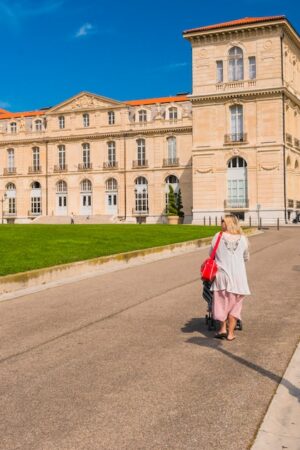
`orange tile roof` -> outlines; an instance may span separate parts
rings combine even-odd
[[[189,100],[189,98],[185,95],[180,95],[176,96],[168,97],[155,98],[147,99],[135,100],[125,101],[124,103],[134,106],[151,104],[164,103],[176,102]]]
[[[271,21],[275,20],[286,19],[286,16],[282,15],[277,15],[279,16],[273,16],[259,17],[253,18],[255,17],[247,17],[227,22],[212,25],[195,28],[186,30],[182,33],[184,34],[196,31],[203,31],[216,29],[221,28],[225,28],[234,26],[238,26],[263,22]]]
[[[30,117],[34,116],[45,115],[45,112],[43,111],[36,111],[22,112],[18,112],[14,113],[5,111],[2,115],[2,113],[1,111],[0,119],[7,119],[23,117]]]
[[[8,111],[4,109],[0,108],[0,115],[3,114],[8,113]]]

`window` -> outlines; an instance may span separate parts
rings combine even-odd
[[[14,158],[14,150],[15,149],[11,148],[7,150],[7,155],[8,161],[7,159],[8,165],[8,171],[10,171],[14,170],[15,165]]]
[[[241,48],[237,47],[232,47],[229,51],[229,81],[234,81],[243,80],[244,76],[243,57],[243,52]]]
[[[63,180],[59,180],[61,181],[58,181],[56,185],[56,189],[57,193],[67,193],[67,183]]]
[[[33,147],[32,151],[33,159],[33,169],[35,170],[39,170],[40,168],[40,151],[39,147]]]
[[[240,105],[234,105],[230,107],[231,123],[231,133],[230,140],[233,141],[242,141],[244,140],[243,129],[243,107]]]
[[[31,213],[35,215],[37,215],[41,214],[42,210],[41,199],[41,186],[39,182],[33,182],[31,185]]]
[[[177,120],[178,118],[178,111],[176,107],[170,107],[169,110],[169,119],[172,120]]]
[[[109,111],[108,114],[108,121],[109,125],[111,125],[115,124],[115,113],[113,111]]]
[[[6,194],[8,201],[8,213],[11,214],[16,214],[16,188],[15,184],[11,183],[8,183],[6,187]]]
[[[88,143],[84,143],[83,145],[82,143],[82,150],[83,164],[84,168],[89,168],[90,166],[90,145]]]
[[[138,177],[135,181],[135,211],[138,213],[148,213],[148,184],[147,180],[143,177]]]
[[[36,120],[35,123],[35,130],[38,131],[42,131],[42,121],[40,120]]]
[[[109,141],[107,145],[108,151],[108,161],[110,165],[115,165],[116,161],[116,145],[114,141]]]
[[[138,139],[137,142],[137,155],[138,165],[145,165],[146,163],[146,159],[145,161],[146,156],[146,152],[145,139]]]
[[[65,146],[63,145],[59,145],[58,148],[58,159],[59,169],[60,169],[64,170],[66,166],[66,155]]]
[[[247,181],[247,162],[243,158],[239,157],[234,157],[228,161],[227,178],[228,187],[228,191],[227,208],[244,208],[248,207],[247,192],[248,192]]]
[[[249,57],[249,79],[255,79],[256,77],[256,59],[253,55],[252,57]]]
[[[111,178],[106,181],[106,191],[116,191],[118,189],[117,180],[113,178]]]
[[[89,127],[90,125],[90,119],[89,114],[85,113],[84,115],[83,113],[83,127]]]
[[[177,153],[176,148],[176,137],[172,136],[167,139],[168,145],[168,158],[170,162],[175,162],[177,156],[176,153]]]
[[[63,116],[59,116],[58,120],[59,126],[60,129],[64,129],[65,127],[65,117]]]
[[[16,133],[17,131],[17,123],[15,122],[11,122],[10,125],[10,129],[11,133]]]
[[[140,110],[139,113],[139,122],[146,122],[147,120],[147,111],[145,110]]]
[[[92,192],[92,184],[90,180],[86,179],[85,179],[80,183],[81,191],[82,192]]]
[[[221,60],[216,62],[217,78],[217,83],[219,83],[223,82],[223,60],[222,62]]]

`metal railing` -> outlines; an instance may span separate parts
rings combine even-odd
[[[28,210],[28,216],[34,217],[42,215],[42,211],[38,212],[34,212],[30,210]]]
[[[109,162],[104,162],[103,165],[103,169],[118,169],[118,162],[116,161],[107,161]]]
[[[225,134],[224,136],[224,140],[225,144],[234,143],[246,142],[247,140],[247,133],[231,133],[229,134]]]
[[[166,158],[168,159],[163,159],[163,167],[174,167],[179,166],[179,158]]]
[[[132,168],[144,168],[148,167],[148,161],[146,160],[134,160],[132,163]]]
[[[144,216],[149,215],[149,209],[141,210],[133,208],[132,211],[132,215],[137,216]]]
[[[68,166],[65,164],[62,164],[58,165],[54,165],[54,169],[53,171],[58,173],[61,172],[66,172],[68,170]]]
[[[227,199],[225,200],[224,201],[224,208],[227,209],[245,209],[249,208],[249,199]]]
[[[28,168],[28,172],[29,174],[40,173],[42,172],[42,167],[40,166],[31,166]]]
[[[10,167],[8,168],[4,168],[3,170],[3,174],[4,176],[16,174],[16,167]]]
[[[93,165],[91,164],[93,163],[79,163],[78,166],[78,170],[91,170]]]

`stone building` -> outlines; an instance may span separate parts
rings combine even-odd
[[[114,217],[115,221],[135,222],[141,218],[148,223],[164,222],[170,183],[176,192],[181,188],[186,223],[203,223],[204,217],[219,218],[228,212],[233,212],[247,221],[250,217],[255,222],[259,216],[266,222],[274,222],[278,218],[287,221],[292,211],[300,210],[300,43],[298,34],[284,16],[258,18],[249,18],[185,31],[182,36],[191,42],[193,72],[192,93],[188,95],[122,102],[83,92],[54,107],[33,112],[13,113],[0,109],[0,191],[3,221],[27,222],[33,220],[58,221],[71,215],[102,220],[106,216]]]

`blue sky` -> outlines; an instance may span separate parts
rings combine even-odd
[[[41,0],[0,0],[1,69],[0,74],[0,107],[13,111],[29,110],[54,105],[84,90],[119,100],[124,100],[173,95],[177,93],[191,91],[191,55],[190,44],[182,38],[182,30],[239,18],[283,14],[287,16],[296,29],[300,32],[300,13],[295,0],[244,0],[232,3],[218,0],[212,2],[196,0]]]

